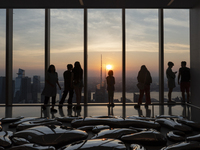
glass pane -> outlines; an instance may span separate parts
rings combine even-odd
[[[44,10],[36,9],[13,9],[13,16],[13,79],[15,80],[14,87],[13,103],[36,103],[41,102],[41,92],[42,86],[39,84],[42,84],[44,79]]]
[[[5,42],[6,32],[6,9],[0,9],[0,21],[1,19],[0,24],[0,103],[5,103],[5,47],[6,49],[5,45],[6,41]]]
[[[150,73],[152,78],[152,82],[150,86],[150,92],[151,102],[158,102],[159,93],[158,90],[159,90],[158,83],[158,49],[158,10],[152,9],[127,9],[126,12],[126,41],[127,45],[126,50],[126,98],[127,98],[126,102],[133,102],[137,103],[138,102],[139,94],[139,90],[137,87],[138,79],[137,81],[138,72],[139,72],[142,65],[146,66]],[[143,97],[143,102],[145,102],[145,97]]]
[[[181,61],[186,61],[187,63],[187,67],[190,67],[190,55],[189,34],[189,10],[177,9],[165,9],[164,12],[164,40],[165,38],[164,45],[164,58],[165,70],[167,70],[168,66],[168,62],[170,61],[174,63],[174,65],[172,69],[173,72],[177,72],[175,79],[175,88],[173,85],[172,100],[173,100],[177,102],[180,102],[182,98],[180,90],[180,87],[177,82],[179,69],[181,66]],[[165,101],[169,100],[168,99],[168,84],[166,74],[165,75]]]
[[[114,88],[115,86],[114,97],[114,103],[121,103],[122,91],[122,21],[122,11],[118,9],[89,9],[88,12],[88,93],[89,97],[88,102],[95,103],[108,103],[108,96],[106,79],[109,70],[113,70],[113,75],[115,78],[115,83]]]
[[[64,88],[64,84],[63,73],[67,70],[67,66],[68,64],[72,64],[74,66],[75,61],[79,61],[83,70],[84,70],[83,55],[83,9],[52,9],[51,12],[51,52],[50,57],[51,55],[50,63],[55,65],[59,78],[59,82],[62,88],[62,91],[58,90],[57,92],[58,92],[56,99],[57,103],[60,100],[62,92]],[[74,93],[72,102],[76,102],[76,98]],[[81,102],[83,102],[83,88],[82,91],[82,98]],[[65,98],[68,99],[68,96]]]

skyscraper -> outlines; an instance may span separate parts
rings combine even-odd
[[[18,75],[15,80],[15,87],[14,98],[14,102],[17,103],[19,102],[21,98],[20,99],[21,95],[21,88],[22,78],[26,77],[25,76],[25,71],[19,68],[17,75],[18,73]]]
[[[31,87],[31,78],[27,77],[25,77],[25,70],[19,68],[19,70],[17,74],[18,74],[18,78],[17,76],[15,80],[15,85],[14,100],[15,103],[24,103],[31,102],[32,98]]]
[[[41,101],[41,97],[40,90],[41,89],[40,82],[40,76],[33,76],[32,92],[32,99],[33,103],[36,103]]]
[[[23,77],[25,78],[22,78],[21,91],[21,98],[20,102],[25,103],[32,103],[33,102],[32,99],[31,84],[31,78],[27,77]]]

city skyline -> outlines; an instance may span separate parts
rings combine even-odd
[[[95,77],[99,76],[101,55],[103,55],[103,71],[105,65],[109,64],[113,65],[114,75],[120,77],[122,73],[122,63],[121,20],[121,9],[88,9],[88,77]],[[127,77],[136,77],[141,65],[145,64],[153,76],[158,76],[158,9],[126,9],[126,71]],[[14,9],[14,26],[13,67],[13,78],[17,77],[16,73],[18,68],[22,68],[26,70],[26,74],[29,76],[36,74],[43,77],[45,72],[44,67],[44,9]],[[51,56],[50,63],[55,65],[59,76],[61,77],[68,63],[73,63],[79,60],[83,68],[83,9],[66,9],[51,9]],[[189,10],[178,9],[172,10],[168,9],[164,9],[165,53],[165,69],[166,69],[168,61],[173,61],[175,65],[173,69],[174,71],[178,71],[181,61],[185,59],[190,67],[189,50]],[[0,13],[0,62],[0,76],[5,76],[5,22],[6,10],[1,8]]]
[[[42,103],[44,98],[41,94],[45,84],[44,83],[40,77],[41,76],[33,75],[33,77],[26,76],[25,70],[19,68],[18,71],[18,77],[16,77],[13,81],[13,103]],[[99,77],[89,77],[88,80],[88,103],[106,103],[108,99],[107,98],[107,93],[105,81],[103,78],[102,83]],[[130,103],[135,102],[137,101],[139,90],[137,87],[137,78],[133,79],[131,78],[127,78],[126,83],[126,102]],[[117,104],[121,102],[122,94],[122,80],[118,78],[116,78],[114,100]],[[158,78],[152,77],[153,81],[151,85],[152,101],[156,102],[158,101],[159,93],[159,89]],[[5,99],[5,86],[5,77],[0,77],[0,93],[1,99],[0,103],[4,103]],[[181,100],[181,93],[178,84],[177,85],[173,91],[174,91],[172,97],[174,100],[179,101]],[[56,98],[57,102],[59,101],[61,97],[62,91],[64,88],[64,83],[62,79],[61,81],[59,81],[62,88],[61,91],[58,89]],[[165,101],[167,101],[167,93],[168,89],[166,80],[165,79],[164,85],[165,97],[164,95]],[[73,102],[76,102],[76,99],[74,95],[73,100]],[[82,94],[82,103],[84,98]],[[83,90],[82,93],[83,95]]]

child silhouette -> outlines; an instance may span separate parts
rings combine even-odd
[[[109,106],[115,107],[114,106],[113,100],[115,87],[114,86],[115,82],[115,78],[113,76],[113,70],[109,70],[108,72],[108,76],[106,77],[107,83],[108,98],[109,102]]]

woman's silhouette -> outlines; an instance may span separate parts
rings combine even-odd
[[[81,95],[83,84],[83,69],[82,69],[80,64],[77,60],[74,65],[74,67],[72,71],[72,75],[74,90],[76,95],[77,109],[81,109],[80,105],[81,99]]]
[[[172,69],[172,68],[174,65],[174,63],[172,62],[168,62],[168,67],[166,71],[166,75],[168,80],[168,89],[169,87],[168,96],[168,103],[175,103],[175,101],[172,101],[171,97],[172,93],[174,87],[176,87],[175,83],[175,79],[176,75],[177,72],[173,72]]]
[[[150,103],[151,105],[150,92],[150,83],[152,83],[152,78],[150,73],[147,69],[145,65],[142,65],[140,71],[138,73],[137,79],[139,83],[139,84],[143,84],[143,88],[140,88],[140,94],[138,102],[138,106],[135,107],[140,107],[140,104],[142,104],[142,101],[144,93],[145,91],[146,100],[145,107],[147,108]]]
[[[45,98],[43,108],[44,111],[46,108],[46,106],[51,96],[52,98],[52,105],[51,112],[58,112],[56,111],[58,110],[54,109],[55,102],[57,91],[56,83],[58,85],[60,89],[61,89],[60,85],[58,81],[58,75],[57,73],[54,65],[50,65],[47,71],[45,81],[45,85],[44,89],[42,93],[43,96],[44,94]]]

